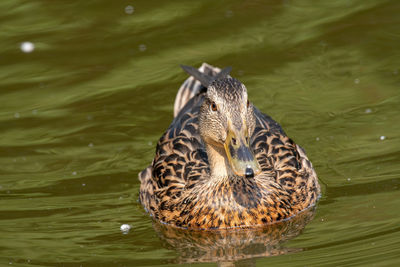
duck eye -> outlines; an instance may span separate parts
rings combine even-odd
[[[247,102],[247,108],[248,108],[250,103],[248,99]]]
[[[234,138],[231,139],[233,145],[236,146],[237,144],[237,140]]]
[[[215,102],[212,102],[210,106],[211,106],[212,111],[217,111],[217,104],[216,106]]]

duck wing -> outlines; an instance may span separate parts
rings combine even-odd
[[[255,156],[259,163],[264,177],[269,177],[273,179],[285,189],[290,194],[292,208],[296,212],[303,210],[311,205],[315,203],[320,194],[320,188],[317,176],[310,161],[306,155],[304,150],[285,134],[281,126],[269,116],[260,112],[257,108],[253,108],[256,116],[256,127],[251,138],[251,143]]]
[[[141,181],[140,196],[140,200],[150,214],[162,221],[168,221],[168,218],[163,218],[164,211],[172,208],[168,206],[173,202],[172,199],[176,199],[180,197],[185,188],[191,189],[198,180],[209,175],[209,169],[207,156],[204,144],[198,132],[198,117],[200,106],[204,98],[204,93],[193,96],[180,111],[174,119],[169,127],[157,143],[156,153],[152,164],[138,175]]]

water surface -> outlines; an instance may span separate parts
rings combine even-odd
[[[396,1],[271,1],[115,1],[48,1],[2,0],[0,4],[0,92],[0,236],[0,266],[154,266],[196,263],[206,266],[264,266],[268,264],[275,266],[393,266],[400,263],[400,42],[400,2]],[[280,123],[290,137],[305,148],[317,171],[324,192],[315,212],[303,220],[290,222],[261,231],[239,232],[231,235],[176,232],[153,223],[137,201],[139,186],[137,173],[151,162],[158,139],[171,122],[174,97],[180,85],[187,77],[178,64],[199,66],[204,61],[219,67],[233,66],[232,74],[247,86],[250,100]],[[35,47],[29,54],[21,50],[22,42],[31,42]],[[133,227],[128,234],[121,233],[119,228],[123,222]]]

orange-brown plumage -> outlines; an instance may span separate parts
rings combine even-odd
[[[153,218],[164,223],[180,227],[196,229],[214,229],[258,226],[288,219],[303,210],[315,204],[320,193],[317,176],[303,149],[286,136],[279,124],[253,106],[247,99],[247,89],[238,81],[224,75],[212,81],[219,71],[205,64],[201,70],[208,75],[206,80],[199,78],[207,87],[202,86],[190,78],[179,91],[175,103],[175,118],[170,126],[158,142],[153,163],[138,175],[141,181],[140,194],[140,201]]]

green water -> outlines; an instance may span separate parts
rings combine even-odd
[[[396,266],[400,261],[400,1],[210,1],[91,1],[1,0],[0,5],[0,207],[0,266],[155,266],[196,263],[207,266]],[[247,86],[250,98],[259,109],[269,114],[282,125],[288,135],[305,148],[317,171],[324,192],[311,221],[302,225],[296,221],[260,232],[251,231],[226,234],[163,231],[159,225],[154,225],[137,200],[139,187],[137,174],[151,162],[157,141],[172,119],[173,100],[180,85],[187,77],[178,64],[199,66],[204,61],[219,67],[233,66],[232,74]],[[20,43],[30,41],[35,47],[31,53],[21,52]],[[128,234],[121,234],[120,224],[129,224],[133,227]],[[249,241],[248,248],[239,247]]]

